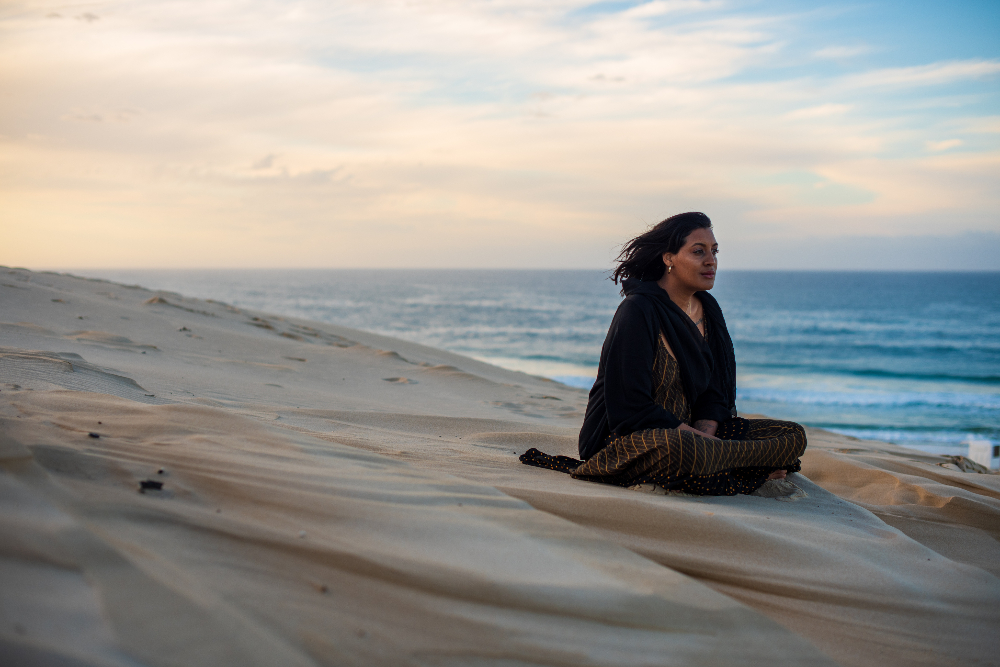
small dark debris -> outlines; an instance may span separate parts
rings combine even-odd
[[[100,421],[96,422],[100,425],[103,423]]]
[[[146,354],[146,351],[144,350],[140,352],[142,353],[140,354]]]
[[[59,303],[66,303],[61,299],[51,299],[52,302]]]
[[[163,482],[152,480],[144,480],[140,482],[140,493],[143,493],[147,490],[161,490],[163,486]]]
[[[179,332],[183,332],[190,331],[190,328],[189,330],[186,326],[184,327],[183,327],[178,330]]]
[[[161,475],[165,474],[165,469],[161,468],[159,470],[158,468],[157,474]]]
[[[329,590],[327,585],[323,585],[319,586],[319,592],[326,594]]]
[[[147,397],[155,397],[155,394],[143,394]],[[143,354],[145,353],[144,351]]]
[[[94,432],[90,432],[88,435],[92,438],[100,438],[100,436],[99,434]]]
[[[83,316],[79,316],[76,318],[82,320],[86,318]]]

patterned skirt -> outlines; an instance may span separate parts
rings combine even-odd
[[[720,424],[716,435],[721,439],[713,440],[688,431],[675,429],[651,429],[620,436],[608,436],[606,447],[585,462],[565,456],[551,456],[532,448],[519,457],[522,463],[568,473],[578,479],[629,487],[651,482],[665,488],[696,495],[724,495],[749,494],[758,489],[777,468],[796,473],[801,469],[799,459],[807,445],[804,429],[798,424],[779,420],[734,418]]]

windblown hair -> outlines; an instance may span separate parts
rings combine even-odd
[[[656,224],[647,231],[625,243],[617,259],[618,265],[611,277],[616,285],[628,278],[634,278],[644,281],[656,281],[662,277],[666,267],[661,257],[665,253],[677,253],[684,245],[690,233],[697,229],[711,228],[711,221],[703,212],[688,212],[672,216]]]

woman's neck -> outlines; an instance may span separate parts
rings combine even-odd
[[[679,281],[669,279],[669,274],[665,274],[658,282],[659,286],[666,291],[671,300],[688,315],[691,316],[695,313],[699,304],[695,302],[694,294],[698,291],[681,285],[680,286]]]

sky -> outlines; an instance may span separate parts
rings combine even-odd
[[[38,269],[300,267],[608,268],[622,243],[667,216],[692,209],[708,213],[715,225],[722,268],[1000,270],[1000,2],[673,0],[592,3],[569,0],[399,1],[141,0],[73,3],[0,1],[0,264]]]

